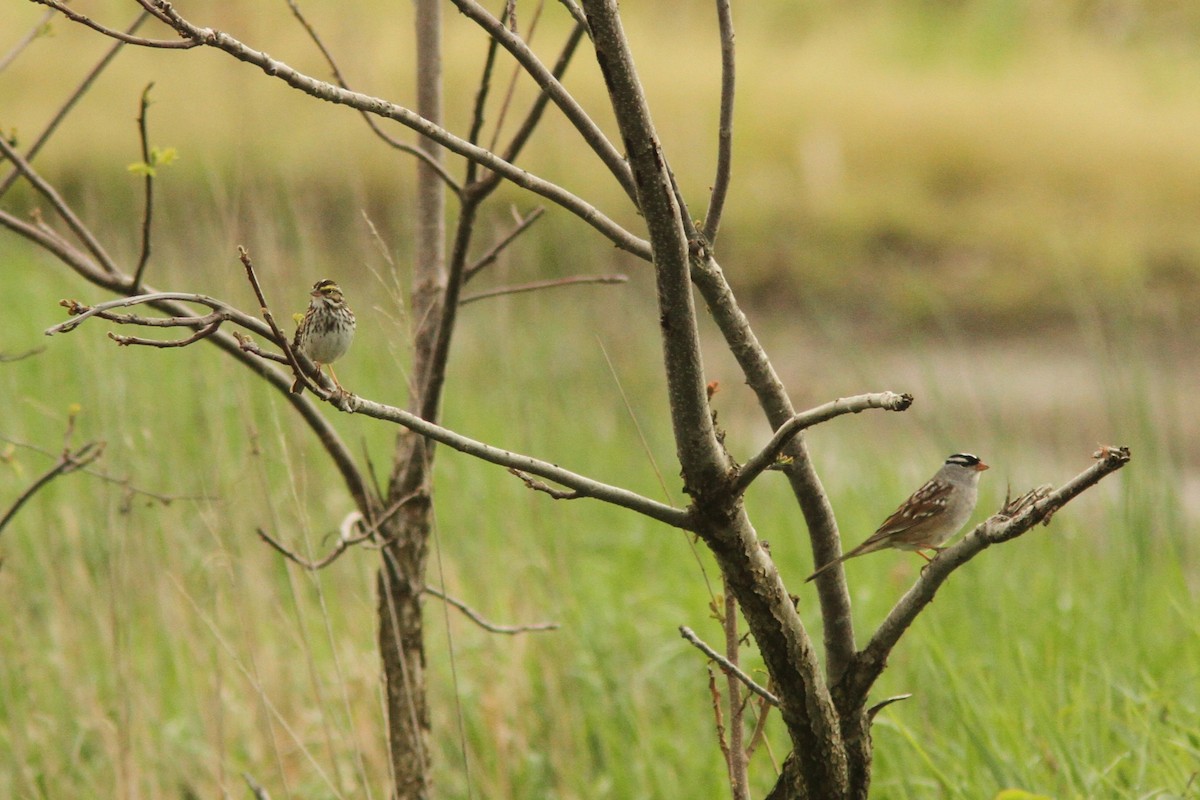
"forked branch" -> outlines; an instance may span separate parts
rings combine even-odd
[[[913,403],[913,396],[906,393],[883,392],[836,399],[823,405],[795,415],[776,430],[772,438],[762,450],[746,462],[740,471],[734,484],[734,492],[742,494],[758,476],[775,464],[787,446],[801,431],[845,414],[858,413],[870,409],[881,409],[893,411],[906,411]]]

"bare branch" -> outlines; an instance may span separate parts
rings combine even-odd
[[[454,153],[474,161],[525,189],[546,198],[581,218],[620,248],[647,260],[651,257],[649,243],[629,232],[590,204],[558,185],[536,176],[489,151],[459,137],[408,109],[378,98],[352,91],[308,76],[225,33],[211,28],[201,28],[186,20],[165,0],[145,0],[149,7],[161,14],[185,39],[193,39],[223,51],[235,58],[258,67],[265,73],[317,99],[344,105],[362,111],[397,121]]]
[[[357,413],[398,424],[422,436],[484,461],[539,476],[577,491],[580,496],[595,499],[632,510],[674,527],[690,530],[692,523],[689,511],[664,504],[639,495],[631,491],[594,480],[533,457],[504,450],[475,440],[433,423],[405,410],[347,393],[333,396],[328,401],[346,413]]]
[[[997,514],[980,524],[955,545],[944,550],[925,567],[914,585],[896,604],[864,648],[856,657],[856,664],[845,690],[845,696],[851,703],[860,702],[884,668],[888,655],[917,616],[933,599],[937,591],[951,573],[990,546],[1016,538],[1047,519],[1071,500],[1129,462],[1130,453],[1127,447],[1104,447],[1096,455],[1098,462],[1056,490],[1044,495],[1040,500],[1024,504],[1024,511],[1013,517]]]
[[[161,40],[140,37],[105,26],[93,20],[87,16],[73,11],[66,3],[59,0],[33,0],[33,2],[53,8],[72,21],[83,25],[111,38],[123,43],[153,48],[168,49],[188,49],[199,46],[204,43],[198,40],[187,38],[183,39]]]
[[[489,621],[476,611],[462,601],[449,595],[442,591],[426,585],[424,588],[424,592],[440,599],[459,610],[473,622],[488,632],[510,635],[532,632],[550,631],[559,629],[561,625],[555,622],[536,623],[524,625],[500,625]]]
[[[260,305],[260,311],[271,332],[273,342],[283,350],[286,361],[293,371],[296,380],[324,398],[328,397],[330,390],[314,382],[309,374],[310,364],[301,362],[302,355],[298,353],[292,348],[288,337],[282,332],[271,313],[248,252],[243,246],[238,246],[239,258],[243,265],[249,282]],[[323,372],[319,372],[319,380],[325,380]],[[293,389],[292,394],[299,393]]]
[[[703,234],[710,246],[715,243],[731,178],[733,114],[735,86],[735,56],[733,22],[729,0],[716,0],[717,12],[721,42],[722,66],[721,96],[718,135],[718,155],[716,173],[711,193],[710,202],[703,228]]]
[[[912,395],[883,392],[839,399],[795,415],[776,430],[774,436],[762,450],[747,461],[738,474],[733,488],[737,494],[743,493],[757,477],[774,464],[794,437],[805,429],[849,413],[858,413],[870,409],[881,409],[893,411],[903,411],[909,408],[913,401]]]
[[[708,682],[716,732],[719,748],[726,765],[728,774],[732,769],[731,750],[726,737],[726,728],[724,722],[720,691],[717,685],[715,672],[711,666],[707,666]]]
[[[121,323],[160,327],[193,327],[211,324],[216,316],[222,321],[228,320],[263,336],[267,332],[262,322],[212,297],[194,293],[168,292],[156,292],[111,300],[92,306],[87,306],[72,300],[64,300],[59,303],[67,308],[71,318],[47,329],[44,333],[48,336],[72,331],[85,321],[94,316]],[[178,317],[162,319],[154,319],[105,313],[111,309],[170,300],[201,304],[213,309],[218,314],[201,317]]]
[[[4,56],[0,57],[0,73],[13,63],[27,47],[47,32],[49,21],[54,18],[55,11],[51,9],[46,11],[40,20],[24,35],[16,42]]]
[[[608,275],[585,275],[545,280],[516,285],[499,287],[473,294],[464,296],[459,300],[460,306],[481,300],[502,296],[536,291],[567,286],[589,284],[599,284],[603,285],[622,284],[628,282],[628,276],[621,274],[612,274]]]
[[[549,97],[555,103],[617,180],[628,196],[636,203],[636,193],[633,186],[633,176],[628,163],[586,112],[538,58],[523,40],[474,0],[452,0],[461,12],[480,26],[515,58]]]
[[[78,101],[88,90],[94,81],[113,60],[126,43],[119,41],[112,46],[90,71],[62,105],[25,154],[26,161],[31,163],[37,154],[53,134]],[[0,196],[4,195],[15,182],[21,173],[14,169],[0,183]],[[126,30],[126,34],[132,34],[142,25],[149,16],[148,12],[142,11]],[[52,10],[47,13],[52,15],[56,12]]]
[[[10,355],[0,352],[0,363],[8,363],[15,362],[38,355],[45,350],[45,347],[37,347],[14,355]]]
[[[749,790],[747,774],[747,759],[744,742],[744,704],[737,683],[741,678],[730,672],[726,672],[730,714],[729,756],[728,761],[733,800],[749,800]],[[724,604],[722,624],[725,636],[726,658],[733,667],[738,668],[740,640],[738,629],[738,610],[736,598],[724,582]]]
[[[545,493],[555,500],[569,500],[578,499],[583,496],[577,491],[568,491],[556,489],[541,481],[535,479],[518,469],[509,467],[508,472],[519,478],[529,489]]]
[[[779,707],[780,703],[779,699],[769,691],[755,682],[752,678],[731,662],[704,642],[687,626],[679,626],[681,636],[719,665],[723,671],[734,676],[750,689],[750,690],[773,706]]]
[[[577,3],[573,0],[559,0],[560,3],[576,21],[581,28],[588,30],[586,18],[583,11]]]
[[[470,280],[480,271],[496,261],[499,255],[526,230],[534,223],[543,216],[546,208],[539,206],[524,217],[518,219],[516,226],[464,270],[464,283]]]
[[[868,720],[873,720],[878,713],[891,704],[909,699],[913,696],[911,692],[887,698],[871,706],[867,711]]]
[[[110,332],[106,335],[120,346],[146,346],[158,348],[166,348],[185,347],[208,337],[217,332],[221,324],[226,318],[222,315],[211,315],[217,318],[214,321],[198,329],[191,336],[178,340],[159,340],[140,337],[121,335]]]
[[[734,295],[718,263],[704,247],[693,261],[692,278],[745,377],[746,383],[755,394],[769,424],[776,429],[787,423],[796,413],[785,388]],[[816,563],[825,563],[839,546],[838,527],[832,506],[820,480],[802,434],[791,439],[782,455],[791,460],[786,473],[807,525]],[[855,655],[855,641],[849,594],[846,586],[835,586],[819,591],[824,630],[827,670],[830,682],[836,683]]]
[[[147,111],[149,104],[149,94],[155,83],[151,82],[146,85],[142,93],[137,121],[144,169],[144,183],[143,212],[141,231],[141,251],[134,274],[131,291],[140,294],[145,269],[150,256],[153,206],[153,182],[155,173],[148,136],[147,123]]]
[[[24,504],[37,492],[56,478],[84,468],[101,456],[105,447],[105,442],[92,441],[73,451],[69,448],[64,448],[57,462],[22,492],[0,519],[0,534],[4,530]]]
[[[38,175],[27,161],[14,150],[5,137],[0,136],[0,153],[14,165],[19,173],[26,179],[37,192],[47,199],[58,214],[105,271],[114,275],[117,270],[114,262],[84,223],[76,216],[71,208],[52,186]]]
[[[452,191],[457,194],[461,192],[461,185],[446,169],[444,165],[416,146],[395,138],[380,127],[374,116],[366,111],[361,111],[362,118],[376,136],[394,149],[416,157],[427,166],[435,171]],[[296,18],[325,59],[338,85],[348,90],[349,86],[335,60],[316,30],[303,14],[295,0],[287,0],[287,4]]]
[[[315,561],[308,560],[288,548],[265,532],[262,528],[256,528],[256,532],[261,539],[281,554],[306,570],[315,571],[322,569],[335,561],[347,550],[352,546],[367,540],[374,535],[372,531],[355,536],[340,535],[333,549],[325,556]]]

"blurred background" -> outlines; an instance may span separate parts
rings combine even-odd
[[[736,4],[738,84],[733,183],[716,254],[799,408],[866,391],[912,391],[910,412],[835,420],[809,437],[848,545],[858,542],[952,451],[975,451],[989,463],[978,520],[1014,491],[1070,479],[1100,444],[1130,445],[1135,462],[1040,528],[960,569],[894,654],[877,696],[915,692],[875,722],[878,797],[993,797],[1012,787],[1051,797],[1200,797],[1200,637],[1196,540],[1200,516],[1200,355],[1196,348],[1200,268],[1200,6],[1147,0],[766,2]],[[212,351],[116,349],[100,324],[47,340],[40,333],[62,319],[59,298],[108,299],[6,231],[0,234],[0,272],[9,300],[0,319],[0,353],[44,352],[1,366],[0,510],[52,462],[26,445],[58,450],[71,402],[82,406],[75,439],[108,441],[97,475],[70,475],[47,488],[0,537],[0,742],[0,796],[238,796],[243,770],[284,796],[383,796],[386,777],[374,643],[373,552],[352,552],[320,575],[300,574],[257,540],[256,526],[319,555],[351,503],[282,401]],[[510,638],[487,635],[431,600],[429,644],[442,797],[717,797],[724,789],[701,656],[676,637],[682,623],[717,641],[707,607],[720,583],[709,558],[684,536],[596,504],[550,502],[496,469],[445,451],[439,456],[439,522],[431,580],[500,622],[562,621],[562,632]],[[313,280],[336,277],[359,316],[358,341],[337,372],[352,392],[404,405],[413,163],[372,136],[355,111],[318,103],[219,52],[125,49],[34,162],[126,264],[138,256],[141,192],[136,118],[142,89],[151,81],[150,141],[179,155],[156,179],[156,238],[148,279],[157,288],[207,293],[253,309],[235,247],[248,246],[281,319],[302,308]],[[631,283],[507,297],[466,306],[455,347],[444,420],[460,432],[682,505],[662,385],[652,274],[572,216],[553,208],[471,290],[572,274],[626,272]],[[715,162],[720,50],[710,3],[624,3],[622,11],[663,144],[695,218],[704,215]],[[0,68],[0,131],[23,151],[110,45],[96,34],[14,1],[0,7],[0,55],[37,29],[33,44]],[[308,2],[301,5],[353,89],[413,105],[411,6]],[[642,232],[628,201],[557,113],[551,112],[519,163]],[[179,10],[321,79],[330,71],[285,3],[190,3]],[[803,523],[785,488],[768,476],[748,495],[749,510],[820,640]],[[722,383],[714,404],[733,456],[745,460],[770,434],[715,330],[705,322],[707,376]],[[886,552],[848,566],[862,640],[917,575],[918,559]],[[447,127],[465,131],[486,48],[483,34],[446,7]],[[482,218],[475,250],[480,253],[540,200],[506,186]],[[518,24],[548,62],[569,26],[561,8],[519,5]],[[582,47],[564,82],[615,140],[601,80]],[[394,434],[371,420],[335,418],[348,442],[384,472]],[[506,114],[493,102],[483,140],[512,133],[533,92],[520,78]],[[754,758],[755,790],[768,788],[787,742],[770,724],[772,750]],[[136,16],[129,2],[86,2],[77,8],[119,28]],[[1,202],[22,215],[44,205],[20,183]],[[507,90],[513,65],[501,56],[493,98]],[[166,505],[130,487],[176,498]]]

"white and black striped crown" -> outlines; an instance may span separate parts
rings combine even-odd
[[[972,454],[966,453],[955,453],[947,458],[945,464],[950,465],[952,464],[963,467],[976,467],[981,463],[981,459]]]

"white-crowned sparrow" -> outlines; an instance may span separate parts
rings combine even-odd
[[[929,561],[923,550],[940,551],[942,545],[958,532],[970,516],[977,502],[978,484],[981,472],[989,468],[976,455],[957,453],[948,457],[939,471],[912,495],[864,542],[835,560],[822,566],[805,580],[809,582],[834,565],[848,559],[884,549],[892,548],[916,552]]]

